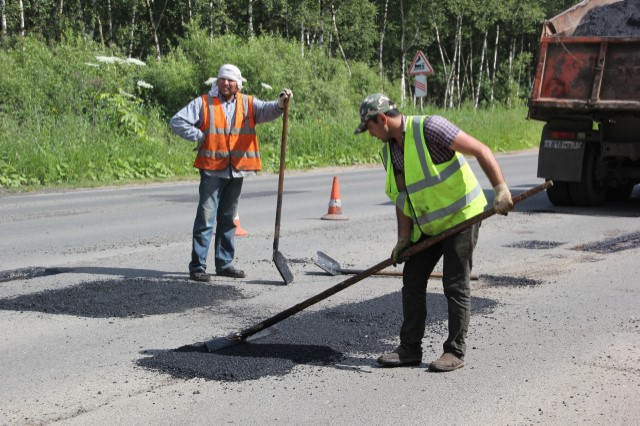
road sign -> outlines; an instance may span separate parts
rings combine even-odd
[[[418,97],[424,97],[426,96],[427,88],[427,76],[423,74],[420,74],[415,76],[415,96]]]
[[[429,75],[434,73],[433,69],[427,60],[425,54],[420,50],[418,50],[414,58],[411,66],[408,73],[410,75]]]

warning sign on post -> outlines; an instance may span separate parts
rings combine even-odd
[[[410,68],[408,72],[409,75],[429,75],[434,73],[433,69],[427,60],[426,57],[422,51],[418,50],[414,58]]]

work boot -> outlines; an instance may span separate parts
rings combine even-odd
[[[464,367],[464,361],[451,353],[445,353],[437,360],[432,362],[429,366],[429,370],[435,372],[447,372]]]
[[[190,272],[190,279],[195,281],[204,282],[210,282],[212,276],[204,271],[201,270],[199,271]]]
[[[421,354],[409,354],[401,347],[399,347],[392,352],[381,355],[376,361],[384,367],[392,367],[413,366],[418,365],[422,362],[422,358]]]
[[[234,278],[245,278],[245,272],[236,268],[232,266],[231,266],[224,269],[216,270],[216,274],[219,276],[222,276]]]

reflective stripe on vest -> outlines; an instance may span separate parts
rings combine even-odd
[[[390,158],[390,147],[388,143],[382,156],[387,170],[387,194],[397,207],[403,211],[406,216],[413,218],[414,225],[412,230],[411,241],[416,242],[423,233],[427,235],[435,235],[483,211],[487,203],[483,191],[464,156],[456,152],[450,161],[439,164],[433,163],[425,142],[423,133],[424,117],[408,117],[404,146],[405,180],[407,190],[400,192],[397,187],[392,165],[388,164]]]
[[[233,127],[228,125],[224,109],[219,98],[203,94],[203,121],[201,129],[205,135],[205,141],[200,147],[193,167],[209,170],[223,170],[231,163],[237,170],[250,171],[256,171],[261,170],[261,164],[257,136],[255,130],[255,122],[253,116],[253,97],[236,93],[236,108]]]

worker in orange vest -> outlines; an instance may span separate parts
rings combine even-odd
[[[244,177],[255,175],[261,168],[258,140],[255,129],[255,124],[271,121],[282,115],[285,105],[293,96],[291,90],[283,89],[275,101],[263,101],[241,92],[243,82],[246,82],[237,66],[225,63],[220,69],[209,93],[196,98],[173,116],[169,123],[173,131],[183,138],[197,143],[197,153],[194,165],[200,172],[199,201],[193,229],[193,239],[191,261],[189,265],[190,278],[196,281],[209,282],[212,276],[207,273],[207,257],[215,225],[215,265],[216,275],[234,278],[244,278],[246,273],[233,265],[235,253],[235,219]]]

